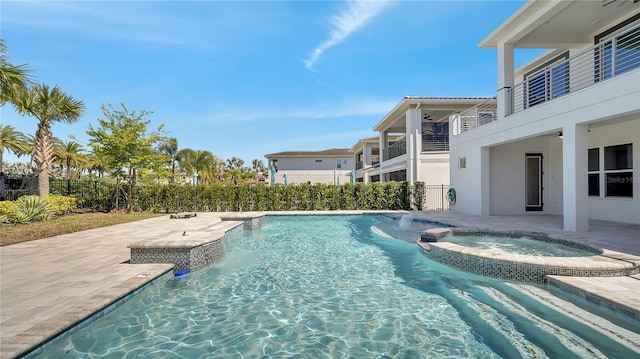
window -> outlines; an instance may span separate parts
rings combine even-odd
[[[338,159],[336,164],[336,168],[339,169],[343,168],[342,167],[342,161],[339,159]]]
[[[633,197],[633,160],[632,155],[633,151],[632,144],[623,144],[621,145],[607,146],[603,148],[592,148],[588,150],[588,192],[589,196],[601,197],[601,188],[604,188],[604,197]]]
[[[633,171],[629,171],[633,169],[632,148],[632,144],[625,144],[620,145],[604,147],[604,158],[605,192],[605,196],[610,197],[633,197]]]
[[[589,170],[588,179],[588,196],[600,196],[600,177],[599,168],[600,170],[599,161],[599,148],[592,148],[588,150],[588,172]]]
[[[466,167],[466,157],[459,157],[459,169],[465,169]]]
[[[531,107],[557,97],[567,94],[569,91],[569,73],[568,64],[566,61],[569,57],[569,52],[566,52],[558,56],[525,75],[525,96],[524,100],[527,107]]]
[[[595,66],[594,79],[597,82],[635,69],[640,67],[640,61],[638,43],[638,37],[640,34],[640,29],[637,25],[640,18],[640,14],[637,14],[602,33],[595,36],[593,44],[598,45],[594,51],[594,62]]]
[[[315,162],[317,163],[321,163],[324,161],[321,159],[316,159]]]

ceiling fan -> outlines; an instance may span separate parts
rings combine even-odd
[[[603,7],[605,7],[614,3],[618,3],[617,7],[623,6],[625,3],[630,2],[635,3],[633,4],[640,2],[640,0],[601,0],[601,3]]]

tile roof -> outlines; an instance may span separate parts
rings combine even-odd
[[[287,151],[274,153],[265,155],[268,158],[272,157],[295,156],[350,156],[354,154],[347,148],[335,148],[331,149],[316,151]]]

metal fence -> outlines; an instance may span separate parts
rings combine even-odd
[[[451,186],[442,184],[443,185],[425,185],[424,191],[424,195],[423,210],[428,211],[450,211],[450,206],[449,202],[447,199],[447,192]]]
[[[36,175],[10,174],[0,173],[0,200],[15,200],[20,197],[25,195],[38,194],[38,178]]]
[[[78,208],[82,209],[89,208],[101,211],[109,211],[115,208],[116,190],[116,184],[95,180],[73,180],[59,179],[50,181],[49,189],[51,194],[67,195],[72,195],[78,198]],[[38,194],[38,175],[8,174],[0,173],[0,200],[8,200],[12,201],[16,200],[21,196]],[[120,203],[125,203],[124,195],[121,190],[118,194]]]

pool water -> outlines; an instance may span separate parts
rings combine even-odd
[[[596,254],[582,249],[570,247],[559,243],[553,243],[534,239],[526,236],[516,238],[508,237],[473,235],[451,235],[451,234],[437,240],[440,242],[449,242],[468,247],[490,250],[495,252],[508,253],[537,256],[564,257],[575,257],[592,256]]]
[[[261,230],[247,231],[226,241],[223,259],[213,266],[190,274],[188,279],[173,278],[159,282],[128,302],[44,352],[41,357],[64,358],[521,358],[631,358],[638,354],[576,320],[552,311],[500,281],[460,272],[430,260],[421,253],[416,244],[378,234],[371,227],[398,222],[382,216],[281,216],[267,217]]]

